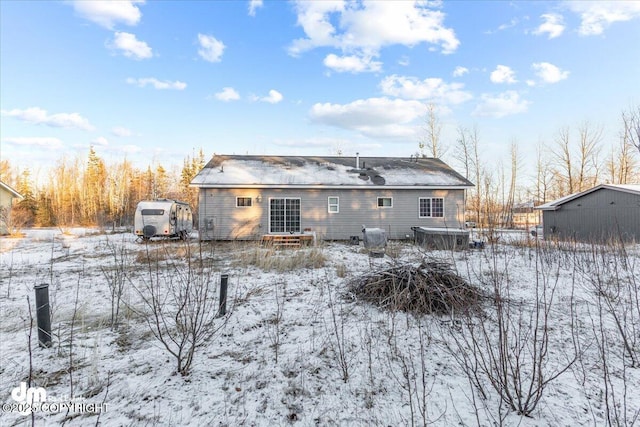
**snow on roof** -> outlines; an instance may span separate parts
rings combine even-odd
[[[575,199],[604,188],[619,191],[629,192],[640,195],[640,184],[602,184],[587,190],[562,197],[550,202],[535,207],[535,209],[542,210],[556,210],[563,204]]]
[[[608,184],[604,186],[607,187],[615,188],[619,189],[624,190],[631,192],[640,194],[640,184]]]
[[[392,158],[358,158],[358,163],[354,157],[303,157],[281,156],[215,156],[190,183],[195,187],[267,186],[353,186],[358,187],[383,186],[387,187],[400,186],[459,187],[464,188],[474,185],[438,159]],[[361,168],[356,168],[357,163]]]

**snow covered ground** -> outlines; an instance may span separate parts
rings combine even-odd
[[[504,233],[495,244],[467,251],[426,251],[407,242],[390,242],[385,258],[371,258],[361,246],[330,242],[314,248],[274,252],[251,243],[187,244],[181,241],[140,243],[130,233],[107,234],[88,229],[71,229],[64,236],[58,229],[33,229],[21,238],[0,238],[0,379],[1,425],[50,425],[264,426],[281,425],[321,426],[488,425],[554,426],[639,424],[640,402],[640,245],[612,248],[554,244],[531,240],[523,233]],[[420,264],[424,258],[450,263],[461,277],[493,297],[483,305],[484,314],[415,315],[378,309],[347,292],[353,280],[398,264]],[[154,336],[146,321],[151,315],[143,303],[144,289],[155,282],[170,287],[172,280],[181,280],[199,264],[217,290],[221,274],[229,275],[227,314],[212,321],[215,332],[195,353],[190,375],[176,374],[176,360]],[[53,340],[51,348],[38,347],[34,285],[49,283]],[[51,412],[19,415],[12,391],[31,378],[31,387],[43,387]],[[124,273],[118,328],[112,328],[111,287],[119,271]],[[527,415],[518,414],[517,407],[531,409]],[[177,261],[165,255],[177,254]]]

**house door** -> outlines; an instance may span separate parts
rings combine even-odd
[[[301,204],[299,198],[276,198],[270,199],[269,214],[269,233],[300,233],[300,208]]]

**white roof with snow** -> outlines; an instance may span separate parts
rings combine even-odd
[[[192,186],[208,188],[233,187],[402,187],[468,188],[474,185],[437,158],[414,158],[330,157],[257,156],[215,156],[191,182]]]

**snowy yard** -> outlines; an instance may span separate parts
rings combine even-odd
[[[491,425],[551,426],[639,424],[640,406],[640,245],[621,247],[595,247],[532,241],[523,233],[505,233],[495,244],[467,251],[427,251],[407,242],[391,242],[384,258],[370,258],[361,246],[334,242],[296,250],[272,251],[254,243],[136,242],[133,234],[106,234],[87,229],[72,229],[67,237],[55,229],[28,230],[23,238],[2,238],[0,258],[0,393],[4,412],[16,402],[10,393],[23,382],[46,389],[46,402],[78,402],[86,404],[81,411],[66,410],[24,415],[14,412],[0,414],[1,425],[51,425],[263,426],[282,425],[318,426]],[[447,263],[463,279],[482,293],[481,311],[456,310],[447,314],[413,314],[380,308],[361,300],[349,291],[353,283],[366,275],[401,265],[419,266],[423,261]],[[177,373],[177,359],[158,338],[154,323],[169,322],[168,348],[177,348],[170,338],[180,337],[172,323],[188,309],[177,313],[175,293],[190,283],[207,298],[196,302],[208,311],[188,375]],[[49,283],[53,346],[44,349],[38,346],[34,285]],[[221,274],[228,274],[227,315],[216,316]],[[162,312],[155,318],[152,307]],[[153,293],[159,304],[150,303]]]

